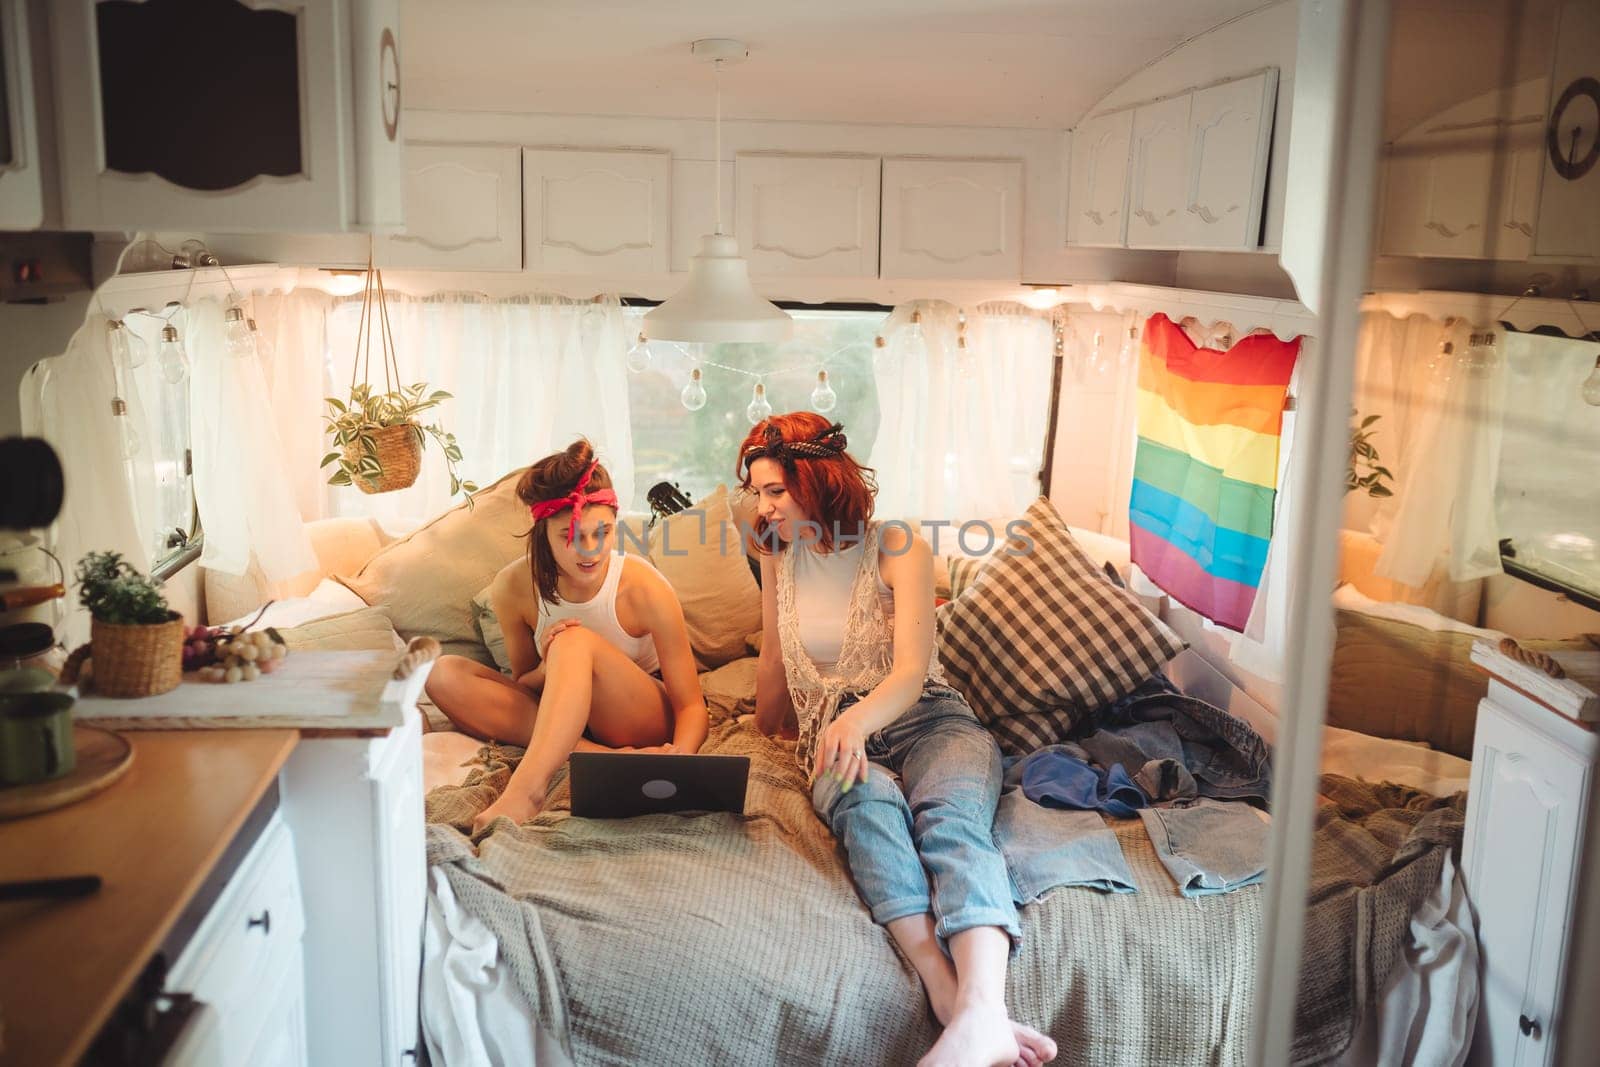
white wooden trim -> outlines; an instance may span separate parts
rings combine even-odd
[[[1532,666],[1510,658],[1488,642],[1474,642],[1470,655],[1471,661],[1483,667],[1493,675],[1553,710],[1569,718],[1584,721],[1600,721],[1600,696],[1584,685],[1570,677],[1557,679]],[[1600,652],[1575,654],[1600,664]]]
[[[1205,322],[1228,321],[1241,335],[1257,328],[1269,329],[1282,340],[1289,340],[1299,336],[1314,337],[1322,327],[1322,321],[1296,301],[1128,283],[1112,282],[1073,287],[1067,296],[1071,300],[1084,300],[1097,310],[1136,311],[1145,315],[1160,311],[1175,321],[1191,315]]]
[[[1454,317],[1474,324],[1488,326],[1505,320],[1519,330],[1530,331],[1541,326],[1554,326],[1570,337],[1581,337],[1590,332],[1600,331],[1600,303],[1576,302],[1557,298],[1527,297],[1435,290],[1421,290],[1412,292],[1387,291],[1370,294],[1362,302],[1362,311],[1382,311],[1401,319],[1418,313],[1440,321]]]

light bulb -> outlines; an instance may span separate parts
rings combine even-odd
[[[818,370],[817,383],[812,392],[810,399],[813,410],[820,413],[830,412],[837,404],[837,395],[829,383],[827,370]]]
[[[1491,331],[1471,333],[1468,347],[1460,358],[1460,364],[1467,373],[1475,377],[1485,377],[1493,373],[1499,365],[1499,356],[1495,346],[1496,334]]]
[[[184,381],[188,372],[188,358],[175,326],[168,325],[162,328],[162,340],[160,345],[159,366],[164,379],[171,384],[178,384]]]
[[[773,409],[766,397],[764,385],[758,381],[753,388],[752,400],[746,409],[747,418],[752,425],[758,424],[772,415]]]
[[[1600,407],[1600,357],[1597,357],[1595,366],[1582,385],[1581,394],[1585,403],[1592,406]]]
[[[640,333],[637,339],[627,352],[626,363],[630,372],[640,373],[649,368],[652,362],[652,355],[645,335]]]
[[[1126,366],[1135,359],[1139,345],[1139,328],[1136,320],[1127,329],[1118,354],[1119,365]]]
[[[226,349],[230,355],[239,358],[249,357],[256,353],[254,335],[245,320],[242,310],[237,307],[229,307],[225,313],[224,341]]]
[[[690,411],[697,411],[703,408],[707,402],[707,394],[701,382],[702,372],[697,366],[691,370],[690,380],[680,393],[680,399],[684,407]]]
[[[264,333],[259,328],[255,319],[249,318],[245,321],[252,336],[256,353],[263,363],[270,363],[274,350]]]
[[[119,369],[131,369],[142,365],[147,355],[147,348],[142,340],[120,320],[107,319],[107,346],[114,365]]]
[[[1090,369],[1098,374],[1104,371],[1107,366],[1107,362],[1104,350],[1104,335],[1102,331],[1097,329],[1092,335],[1091,352],[1089,361]]]
[[[913,311],[910,324],[906,328],[901,354],[904,361],[926,360],[928,353],[927,341],[921,325],[921,316],[919,311]]]
[[[141,449],[142,441],[132,422],[127,416],[126,402],[119,396],[112,398],[111,405],[113,415],[117,423],[121,458],[127,460],[136,457]]]

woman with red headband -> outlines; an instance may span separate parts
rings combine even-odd
[[[1002,774],[998,748],[959,693],[945,684],[935,650],[932,550],[906,524],[871,522],[876,487],[871,472],[849,455],[843,427],[811,412],[774,416],[754,426],[743,442],[737,472],[744,489],[757,495],[762,574],[763,636],[757,676],[757,726],[769,735],[785,728],[798,733],[797,758],[810,779],[813,807],[845,847],[852,875],[876,922],[886,927],[923,980],[933,1010],[945,1030],[922,1065],[1039,1064],[1054,1058],[1056,1046],[1048,1037],[1010,1020],[1004,997],[1008,955],[1021,934],[1007,870],[991,834]]]
[[[501,796],[474,819],[473,834],[502,815],[521,825],[541,811],[552,778],[573,751],[625,750],[694,753],[704,741],[709,725],[680,604],[669,583],[640,555],[615,555],[618,502],[608,473],[596,460],[589,442],[580,439],[563,451],[534,463],[518,482],[517,493],[532,517],[527,556],[504,567],[491,584],[490,601],[504,634],[511,677],[464,657],[442,656],[426,682],[427,695],[461,730],[476,737],[525,746],[527,750]]]

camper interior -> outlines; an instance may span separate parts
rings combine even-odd
[[[0,433],[0,593],[0,1062],[259,1064],[921,1063],[1542,1064],[1600,1062],[1600,304],[1600,7],[1591,0],[819,0],[810,5],[476,0],[0,0]],[[950,902],[983,889],[927,781],[962,782],[954,755],[904,757],[933,693],[992,758],[979,852],[998,859],[1009,953],[979,957]],[[649,749],[738,759],[743,804],[669,813],[677,772],[607,793],[631,818],[574,816],[571,751]],[[860,464],[875,482],[861,556],[826,612],[804,597],[846,547],[807,541],[783,516],[854,514],[819,472]],[[916,855],[911,905],[874,884],[890,837]],[[627,733],[622,678],[663,704],[666,733]],[[991,971],[1010,1026],[958,1041]],[[863,749],[820,771],[843,724],[865,722]],[[597,537],[600,579],[556,562]],[[572,477],[540,495],[555,456],[583,456]],[[810,651],[831,623],[836,660]]]

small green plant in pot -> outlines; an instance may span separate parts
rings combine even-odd
[[[1393,480],[1393,474],[1382,465],[1379,455],[1371,439],[1374,432],[1373,426],[1382,417],[1376,414],[1367,416],[1352,428],[1350,452],[1345,479],[1346,493],[1360,489],[1373,498],[1393,497],[1393,491],[1387,483]],[[1352,411],[1352,419],[1359,413]]]
[[[94,691],[105,696],[138,697],[158,695],[180,684],[185,626],[181,616],[170,609],[159,582],[139,572],[116,552],[90,552],[77,563],[75,576],[81,604],[91,613],[90,658]]]
[[[321,467],[335,466],[327,484],[356,487],[367,494],[403,489],[413,485],[420,471],[422,449],[430,436],[442,450],[450,473],[452,495],[465,492],[469,503],[478,485],[460,478],[456,467],[463,457],[454,435],[437,423],[423,424],[417,417],[452,396],[443,390],[429,391],[428,383],[417,383],[387,392],[373,393],[368,383],[353,384],[347,402],[329,396],[325,418],[335,449],[323,456]]]

